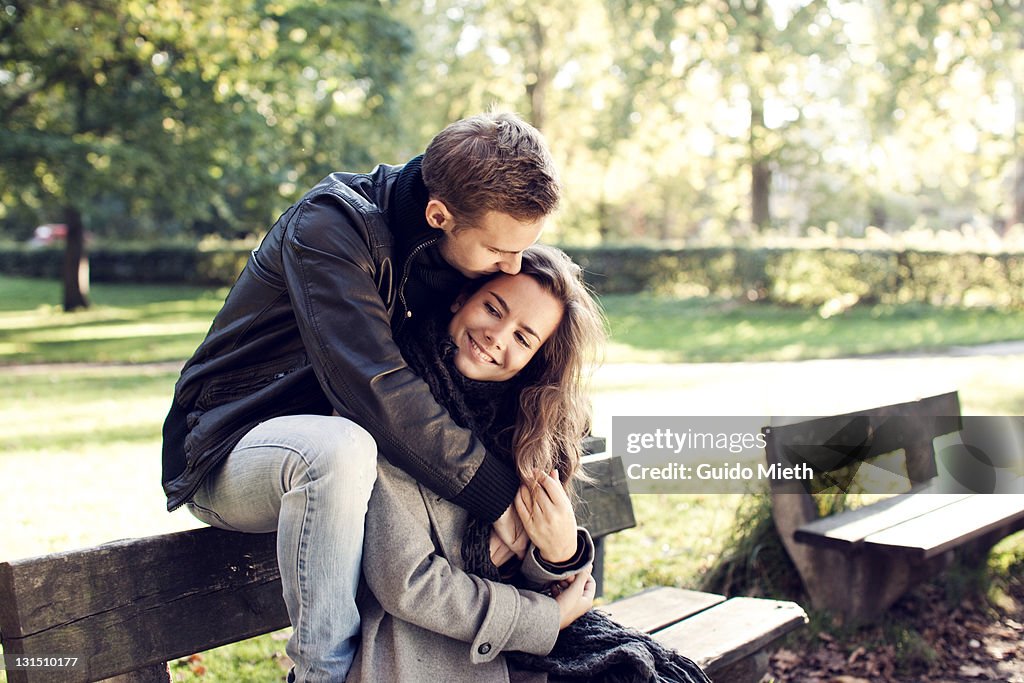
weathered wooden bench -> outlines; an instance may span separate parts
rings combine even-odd
[[[687,655],[699,664],[714,681],[722,683],[758,682],[768,670],[769,646],[778,639],[808,622],[805,611],[794,602],[745,597],[726,598],[720,595],[670,587],[656,587],[598,608],[607,612],[618,622],[651,634],[657,641]]]
[[[848,622],[870,622],[891,606],[907,589],[949,565],[955,552],[982,559],[994,543],[1024,527],[1024,494],[951,492],[950,480],[940,477],[933,439],[960,431],[964,420],[956,391],[919,400],[764,429],[767,461],[788,466],[809,463],[826,474],[847,481],[852,468],[886,454],[890,459],[880,473],[892,472],[892,454],[902,449],[905,460],[896,477],[909,486],[909,490],[855,509],[820,518],[817,497],[801,480],[771,481],[773,519],[785,547],[796,566],[814,608],[829,610]],[[943,464],[964,466],[964,458],[954,457],[957,462]]]
[[[6,671],[9,683],[58,683],[112,679],[121,683],[168,682],[168,661],[288,626],[277,565],[274,534],[244,534],[206,528],[152,537],[119,541],[95,547],[0,564],[0,640],[9,666],[16,655],[78,657],[74,667]],[[778,637],[807,621],[802,609],[792,603],[722,596],[661,587],[603,607],[625,623],[646,631],[701,663],[717,681],[758,681],[766,669],[766,647]],[[635,525],[625,474],[619,459],[600,452],[586,456],[586,467],[594,481],[582,490],[581,522],[592,531],[599,549],[594,571],[600,586],[605,539],[611,534]],[[590,441],[590,449],[604,451],[603,438]]]

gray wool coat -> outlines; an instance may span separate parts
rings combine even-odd
[[[431,683],[546,682],[546,674],[510,671],[503,653],[516,650],[545,656],[551,650],[559,633],[559,613],[555,599],[539,593],[489,581],[464,571],[460,548],[468,513],[416,482],[412,477],[380,458],[376,482],[367,513],[362,578],[358,599],[361,617],[361,644],[347,682],[427,681]],[[578,570],[555,574],[541,566],[531,545],[520,571],[530,584],[539,586],[574,575]],[[589,562],[594,556],[594,545],[587,531],[580,529]]]

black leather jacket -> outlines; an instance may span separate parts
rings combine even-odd
[[[262,421],[281,415],[339,413],[364,427],[375,439],[382,454],[433,490],[486,522],[494,521],[511,503],[520,481],[508,465],[490,454],[470,432],[457,426],[432,397],[426,384],[408,368],[392,339],[393,329],[414,314],[412,300],[428,301],[434,295],[414,273],[442,233],[425,225],[426,194],[416,159],[403,167],[381,165],[368,174],[332,173],[281,216],[250,258],[201,345],[182,370],[164,426],[163,483],[170,511],[190,500],[203,478],[222,462],[245,433]],[[447,307],[452,294],[436,294]]]

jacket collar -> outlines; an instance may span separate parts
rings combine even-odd
[[[443,237],[441,231],[430,227],[426,221],[425,211],[430,194],[423,181],[421,169],[422,154],[400,169],[393,186],[388,221],[395,239],[400,277],[398,286],[399,294],[406,311],[430,312],[438,308],[445,309],[465,284],[466,279],[442,257],[438,245]]]
[[[421,166],[423,155],[419,155],[411,160],[401,168],[393,187],[390,205],[394,208],[388,212],[389,226],[399,248],[403,262],[408,254],[423,242],[427,242],[438,237],[438,231],[427,224],[425,213],[426,206],[429,201],[429,192],[422,179]]]

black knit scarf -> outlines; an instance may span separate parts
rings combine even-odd
[[[552,651],[545,657],[512,651],[506,657],[513,668],[545,672],[562,680],[592,681],[610,683],[710,683],[710,678],[691,660],[662,646],[642,632],[622,626],[598,610],[591,610],[561,631]],[[471,430],[493,454],[510,459],[512,431],[523,381],[521,376],[505,382],[483,382],[467,379],[453,365],[456,348],[439,321],[422,319],[418,324],[404,327],[398,343],[409,365],[429,386],[433,395],[459,425]],[[490,580],[503,581],[500,572],[490,559],[489,542],[491,526],[469,517],[462,543],[462,554],[466,571]]]
[[[402,271],[409,273],[409,281],[404,290],[405,305],[419,317],[440,314],[447,310],[449,304],[468,281],[442,257],[439,251],[439,242],[441,231],[430,227],[426,221],[425,211],[430,195],[422,179],[422,154],[412,159],[401,168],[394,182],[390,206],[387,213],[390,228],[396,240],[396,249]],[[409,268],[406,261],[416,252],[415,267]],[[421,250],[425,243],[435,243]],[[399,317],[397,321],[401,322],[405,318]]]

